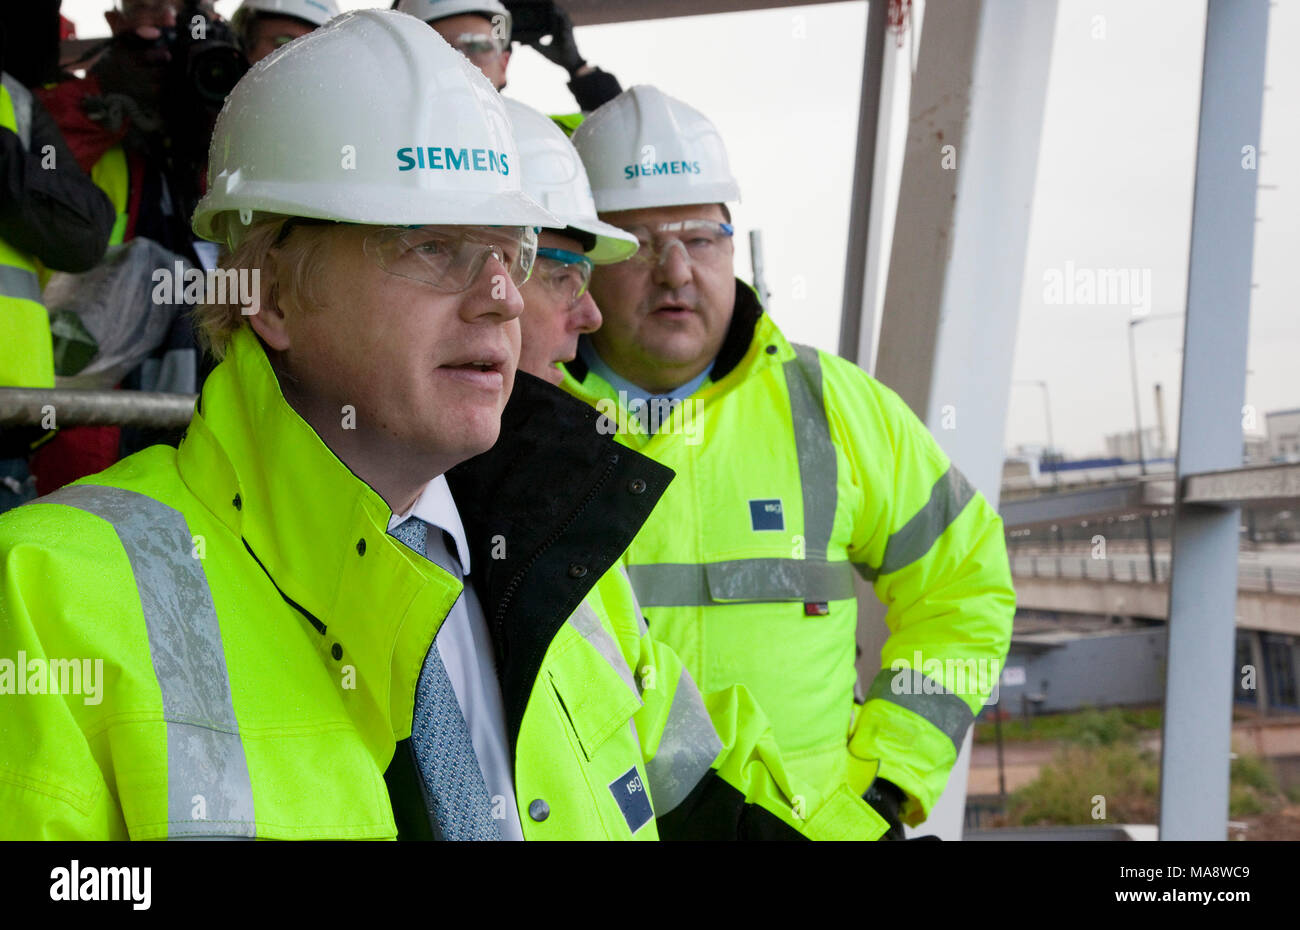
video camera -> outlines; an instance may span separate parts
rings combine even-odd
[[[173,171],[173,176],[182,186],[180,193],[189,208],[199,195],[197,176],[205,162],[213,124],[225,99],[249,67],[232,27],[214,14],[206,0],[186,0],[178,11],[176,27],[161,29],[157,39],[144,39],[131,31],[115,37],[113,42],[147,60],[156,61],[161,71],[161,92],[156,102],[162,119],[162,150]]]
[[[177,13],[177,26],[160,29],[160,36],[154,39],[145,39],[130,31],[115,37],[113,43],[131,51],[149,56],[158,52],[157,59],[169,58],[166,70],[165,86],[190,102],[218,108],[249,67],[248,63],[229,24],[216,17],[205,0],[186,0]]]

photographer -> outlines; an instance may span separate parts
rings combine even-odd
[[[568,14],[552,0],[509,4],[510,9],[497,0],[399,0],[394,8],[428,22],[450,44],[473,62],[499,91],[506,86],[506,70],[509,62],[511,38],[532,47],[549,60],[565,69],[570,75],[568,86],[583,112],[591,111],[617,96],[622,89],[616,77],[588,63],[579,53]],[[540,41],[547,36],[552,38],[548,45]]]
[[[227,25],[213,14],[208,3],[189,0],[120,0],[120,7],[104,14],[113,36],[82,79],[70,79],[40,92],[39,96],[59,126],[79,164],[111,199],[116,215],[110,247],[147,238],[195,267],[202,267],[187,220],[202,193],[206,155],[212,124],[225,94],[247,67]],[[168,437],[127,435],[117,426],[64,428],[33,457],[32,468],[41,494],[113,464],[122,454]],[[153,355],[123,379],[122,388],[193,393],[201,386],[204,370],[188,313],[179,315],[159,346],[149,348]]]
[[[0,14],[0,334],[0,387],[54,387],[54,375],[49,318],[41,301],[41,286],[48,269],[79,272],[96,264],[104,254],[112,222],[112,205],[76,164],[54,122],[28,89],[43,82],[57,66],[58,2],[6,7]],[[28,474],[28,455],[45,433],[37,427],[0,427],[0,512],[33,496]]]

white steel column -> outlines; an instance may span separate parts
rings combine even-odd
[[[1028,233],[1057,7],[1055,0],[931,0],[926,5],[918,64],[912,87],[909,128],[875,376],[897,391],[928,425],[947,454],[995,509],[998,505],[1004,434]],[[946,791],[925,824],[908,832],[961,838],[971,739],[969,732]]]
[[[1225,840],[1227,832],[1240,506],[1183,502],[1183,492],[1189,474],[1240,467],[1257,177],[1245,147],[1257,153],[1260,136],[1269,0],[1208,0],[1188,284],[1176,478],[1178,493],[1173,530],[1168,632],[1168,666],[1162,745],[1160,839]]]

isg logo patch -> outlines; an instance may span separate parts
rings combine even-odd
[[[783,507],[780,499],[767,499],[765,500],[752,500],[748,501],[751,514],[751,524],[754,531],[784,531]]]
[[[630,830],[634,834],[653,818],[653,809],[638,769],[634,766],[607,785],[624,816]]]

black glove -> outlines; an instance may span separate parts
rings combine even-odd
[[[550,61],[564,68],[571,75],[587,63],[577,49],[571,20],[568,13],[551,1],[549,13],[550,25],[547,33],[552,37],[549,46],[541,43],[540,36],[528,43]]]
[[[889,830],[879,838],[883,840],[902,840],[906,838],[900,818],[900,810],[906,799],[905,793],[892,782],[876,777],[862,798],[891,825]]]

